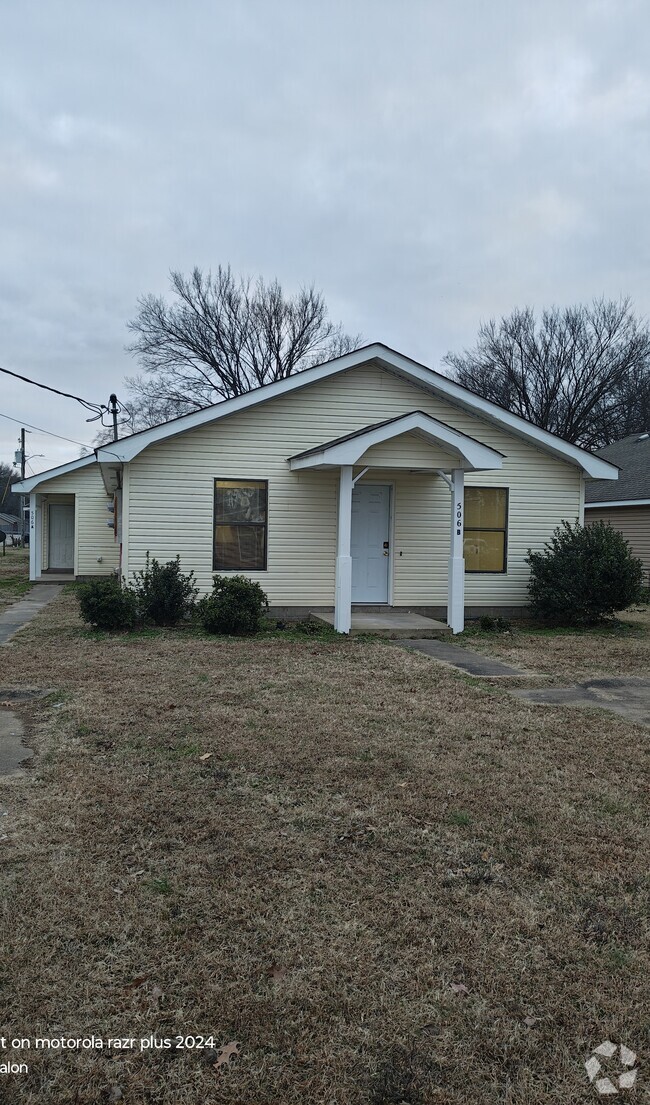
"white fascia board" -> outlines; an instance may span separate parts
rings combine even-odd
[[[362,364],[376,360],[379,351],[386,352],[386,348],[380,345],[372,345],[325,363],[299,372],[294,375],[217,404],[123,439],[110,443],[110,453],[123,461],[129,461],[150,445],[228,416],[256,405],[282,396],[290,392]],[[101,446],[96,450],[98,459],[103,462],[105,450],[109,450],[109,446]]]
[[[585,510],[594,509],[601,509],[625,507],[633,507],[650,506],[650,499],[641,499],[637,500],[622,500],[614,501],[592,502],[585,502]]]
[[[12,485],[12,491],[21,494],[26,494],[30,493],[42,483],[47,480],[54,479],[65,474],[98,462],[93,454],[91,455],[46,471],[39,473],[34,476],[19,482]]]
[[[137,434],[96,450],[99,461],[106,460],[105,452],[122,461],[129,461],[150,445],[209,423],[353,368],[374,361],[435,394],[510,431],[559,458],[580,468],[589,477],[603,479],[618,479],[618,469],[577,446],[569,444],[547,431],[540,429],[521,417],[477,396],[448,378],[379,343],[374,343],[363,348],[258,389]]]
[[[304,457],[291,458],[289,463],[292,470],[321,467],[327,465],[354,465],[371,447],[415,430],[433,444],[451,449],[459,455],[465,466],[475,470],[483,469],[492,470],[502,468],[502,457],[499,453],[434,419],[419,412],[414,412],[385,425],[376,427],[337,444],[330,446]],[[461,463],[453,467],[463,467]]]

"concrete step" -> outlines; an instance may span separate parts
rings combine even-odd
[[[372,634],[391,639],[439,639],[451,635],[451,630],[445,623],[414,613],[392,609],[379,609],[373,612],[355,610],[352,615],[351,636]],[[311,612],[310,616],[313,620],[334,626],[334,612],[320,612]]]

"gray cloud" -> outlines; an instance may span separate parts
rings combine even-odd
[[[0,364],[101,402],[134,367],[125,351],[126,325],[140,293],[165,291],[168,269],[231,262],[236,271],[277,276],[290,288],[313,281],[323,290],[333,314],[349,328],[436,365],[446,350],[472,343],[480,319],[529,303],[573,302],[601,295],[630,294],[643,315],[649,290],[647,219],[650,89],[646,60],[650,14],[641,2],[598,0],[527,2],[349,0],[317,5],[298,0],[245,0],[235,5],[205,0],[94,4],[71,0],[52,5],[26,1],[4,6],[0,98]],[[0,411],[83,441],[94,436],[79,407],[0,377]],[[29,444],[46,467],[75,456],[77,448],[34,434]],[[12,456],[16,427],[0,418],[0,458]]]

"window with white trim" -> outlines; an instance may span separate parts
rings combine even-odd
[[[241,479],[216,479],[214,491],[214,521],[213,566],[215,571],[262,571],[267,569],[267,515],[268,481]]]
[[[464,544],[465,571],[471,573],[506,573],[507,565],[508,488],[466,486],[464,499],[465,511]]]

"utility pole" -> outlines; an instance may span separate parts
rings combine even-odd
[[[118,441],[118,427],[117,418],[118,412],[117,397],[114,393],[109,396],[109,412],[112,416],[113,426],[113,440]]]
[[[25,479],[26,454],[25,449],[25,429],[21,427],[20,436],[20,444],[19,459],[21,476],[21,480]],[[21,546],[24,547],[25,541],[25,496],[21,495]]]

